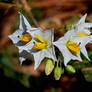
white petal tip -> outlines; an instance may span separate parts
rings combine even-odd
[[[65,67],[67,64],[65,61],[64,63]]]
[[[11,38],[11,35],[8,35],[9,38]]]
[[[86,18],[87,14],[86,12],[84,16],[85,16]]]
[[[19,58],[20,62],[20,65],[22,65],[23,61],[26,59],[22,57]]]
[[[36,66],[34,66],[34,70],[35,70],[39,67]]]

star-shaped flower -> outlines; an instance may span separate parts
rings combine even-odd
[[[19,54],[20,58],[19,58],[21,63],[30,55],[29,51],[32,49],[34,44],[33,45],[33,41],[34,41],[32,36],[31,33],[39,29],[37,28],[32,28],[25,17],[20,13],[19,12],[20,16],[20,22],[19,29],[14,32],[13,34],[9,35],[9,37],[12,41],[18,48],[19,50]],[[30,32],[30,34],[26,31],[29,30]]]
[[[85,44],[91,43],[92,39],[91,41],[91,37],[89,37],[91,35],[90,29],[88,29],[92,27],[92,23],[89,23],[85,22],[87,15],[86,13],[78,22],[77,24],[73,25],[73,27],[64,35],[68,36],[69,32],[73,38],[74,37],[80,40],[80,37],[83,38],[81,37],[85,38],[86,39],[83,39],[82,38],[81,48],[82,49],[80,49],[83,55],[89,60],[90,60],[88,57],[88,56],[85,46],[87,45]],[[88,38],[90,39],[87,39],[86,38],[86,37],[84,37],[82,36],[88,36],[87,37]],[[86,43],[84,44],[82,46],[82,43]],[[75,40],[76,40],[76,39],[75,38]],[[79,37],[79,38],[78,38],[78,37]]]
[[[53,47],[52,43],[54,39],[54,34],[52,29],[50,30],[43,31],[41,28],[40,31],[39,29],[36,33],[32,33],[34,34],[34,38],[36,42],[34,42],[34,44],[33,49],[29,52],[32,53],[33,57],[34,55],[35,67],[33,68],[37,69],[41,62],[44,58],[49,58],[53,60],[54,61],[56,61],[57,60],[55,55],[54,46]],[[30,31],[29,33],[31,33]]]
[[[58,40],[52,43],[60,50],[60,51],[62,54],[64,58],[64,63],[66,66],[68,62],[72,59],[73,60],[77,60],[82,61],[81,57],[80,56],[80,52],[82,52],[89,60],[87,53],[86,48],[85,50],[85,45],[92,40],[92,36],[76,36],[72,35],[73,33],[73,31],[70,31],[68,32],[62,37]]]

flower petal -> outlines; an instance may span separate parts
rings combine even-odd
[[[25,50],[23,50],[19,49],[19,58],[21,65],[24,60],[25,62],[25,60],[28,56],[32,56],[30,53]]]
[[[75,31],[72,27],[72,29],[66,32],[64,36],[64,38],[66,41],[70,39],[71,36],[75,34],[76,30]]]
[[[82,29],[83,30],[79,29],[77,32],[77,33],[80,32],[87,33],[89,36],[91,34],[90,30],[86,28]]]
[[[90,59],[89,58],[85,47],[82,47],[81,50],[82,54],[90,61]]]
[[[45,57],[52,59],[54,60],[52,61],[57,61],[55,53],[54,46],[50,48],[49,48],[46,50],[44,50]]]
[[[15,30],[17,31],[12,34],[8,36],[13,42],[15,44],[20,41],[19,37],[17,36],[21,36],[23,32],[22,30]]]
[[[23,16],[24,15],[19,12],[20,16],[20,24],[19,28],[23,30],[23,31],[27,30],[31,30],[31,27],[29,23],[25,17]]]
[[[77,25],[84,23],[85,23],[86,17],[87,17],[87,13],[78,21]]]
[[[78,27],[78,30],[83,30],[85,28],[92,28],[92,23],[82,23],[84,24],[80,24]]]
[[[22,62],[25,61],[26,58],[22,57],[19,57],[20,64],[24,63]]]
[[[34,57],[35,64],[34,67],[35,71],[37,69],[41,62],[45,57],[44,53],[41,51],[37,51],[39,52],[33,53],[32,54]]]

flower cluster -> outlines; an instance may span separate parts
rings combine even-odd
[[[40,28],[35,28],[31,27],[31,26],[28,22],[26,18],[20,13],[19,12],[20,16],[20,22],[19,29],[11,35],[9,35],[9,37],[18,48],[19,50],[19,58],[21,63],[29,56],[33,56],[34,58],[35,63],[34,65],[34,69],[37,69],[41,62],[42,61],[45,59],[46,59],[46,63],[45,70],[46,75],[49,75],[52,71],[55,66],[54,73],[55,78],[57,81],[60,77],[63,72],[64,74],[64,70],[61,66],[61,59],[58,54],[57,57],[59,57],[59,59],[57,59],[55,54],[55,50],[54,46],[56,46],[59,50],[63,56],[64,58],[64,64],[66,68],[66,70],[73,72],[75,72],[74,68],[70,65],[67,65],[70,60],[77,60],[82,61],[80,54],[81,53],[89,60],[90,60],[87,53],[86,48],[85,49],[86,44],[91,43],[92,39],[92,34],[91,36],[90,28],[92,27],[92,23],[86,23],[85,21],[87,14],[86,14],[80,19],[78,23],[72,26],[71,29],[66,32],[64,36],[60,38],[56,41],[54,41],[54,30],[52,29],[43,31],[43,29],[39,27]],[[57,63],[56,68],[55,65],[55,60]]]

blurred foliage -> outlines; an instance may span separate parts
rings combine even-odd
[[[55,88],[51,88],[50,92],[56,92],[56,89]]]
[[[29,78],[30,76],[26,74],[20,74],[16,69],[14,65],[15,62],[15,64],[19,64],[18,60],[19,62],[18,58],[17,49],[13,46],[11,46],[11,48],[8,47],[1,50],[0,53],[0,68],[3,69],[4,75],[11,78],[15,79],[19,81],[24,85],[27,87],[30,87],[29,80]],[[11,59],[12,57],[15,61],[12,60],[14,62],[11,62]]]
[[[39,21],[44,18],[42,18],[43,11],[42,13],[43,10],[39,8],[33,8],[31,11],[35,18]]]

